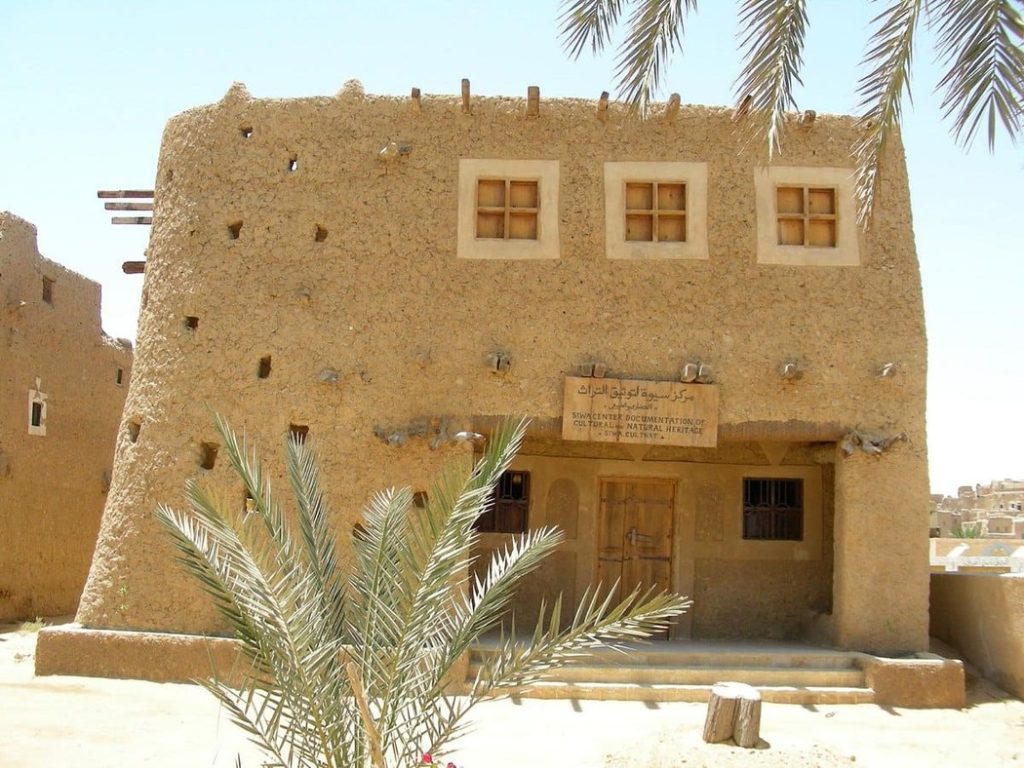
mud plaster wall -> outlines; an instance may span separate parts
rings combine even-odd
[[[179,500],[184,479],[202,474],[231,487],[223,466],[198,468],[198,443],[213,439],[206,404],[224,413],[263,446],[278,446],[291,423],[305,423],[326,460],[324,480],[343,530],[349,530],[370,490],[390,482],[420,484],[445,456],[422,438],[387,446],[373,431],[446,416],[452,429],[482,415],[523,414],[550,421],[561,417],[563,377],[588,360],[602,360],[613,375],[675,380],[682,360],[696,355],[710,362],[721,390],[722,427],[789,422],[903,432],[909,437],[874,465],[901,457],[900,472],[857,477],[858,504],[878,509],[888,536],[850,570],[858,582],[894,538],[916,548],[927,536],[924,425],[925,348],[920,284],[912,236],[907,181],[898,137],[887,147],[873,228],[860,237],[861,266],[852,269],[757,265],[753,179],[758,157],[741,151],[728,110],[686,107],[675,121],[628,122],[615,106],[607,122],[597,121],[594,101],[542,101],[539,118],[527,118],[523,98],[474,99],[471,114],[462,113],[458,98],[425,96],[420,110],[407,98],[365,97],[354,87],[335,98],[258,101],[236,86],[222,102],[178,115],[167,125],[161,150],[136,370],[124,417],[141,425],[137,443],[120,433],[114,484],[79,618],[86,626],[197,630],[217,626],[210,611],[172,565],[169,548],[151,520],[155,505]],[[603,162],[615,160],[676,160],[708,163],[708,261],[609,261],[604,254]],[[559,161],[559,258],[545,261],[461,260],[455,256],[459,158],[543,159]],[[851,119],[821,116],[811,128],[786,134],[786,164],[846,166],[855,131]],[[926,637],[927,553],[900,562],[910,615],[896,642],[919,647]],[[782,382],[775,369],[788,356],[802,360],[807,374],[798,382]],[[859,603],[849,607],[850,639],[874,621]],[[487,370],[487,356],[496,350],[509,354],[513,367],[504,376]],[[899,361],[899,375],[880,381],[872,373],[886,361]],[[862,535],[854,521],[836,540],[837,551]],[[409,150],[387,161],[379,154],[391,141]],[[272,356],[271,376],[257,378],[259,359]]]
[[[131,349],[103,335],[100,326],[100,286],[39,255],[34,226],[10,213],[0,211],[0,621],[74,612],[89,568],[113,464],[114,439],[130,379]],[[28,397],[38,378],[46,400],[45,436],[30,435]],[[52,280],[52,304],[43,300],[43,279]],[[116,384],[116,369],[122,368],[122,385]]]

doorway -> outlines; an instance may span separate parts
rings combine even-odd
[[[618,599],[624,599],[638,586],[645,590],[653,586],[666,591],[671,589],[675,481],[660,479],[601,479],[600,486],[598,530],[597,577],[604,586],[619,582]]]

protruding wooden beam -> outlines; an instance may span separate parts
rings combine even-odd
[[[152,224],[152,217],[148,216],[129,217],[115,216],[111,218],[112,224],[119,225],[148,225]]]
[[[741,101],[734,111],[733,118],[734,121],[740,120],[748,115],[753,105],[753,94],[747,94]]]
[[[411,98],[414,106],[417,110],[421,109],[421,93],[419,88],[413,87],[411,90]]]
[[[470,82],[468,78],[463,78],[461,82],[462,106],[462,111],[467,114],[470,113]]]
[[[540,93],[539,86],[528,86],[527,105],[527,116],[531,117],[535,117],[539,116],[539,105]]]
[[[680,106],[680,95],[677,93],[672,93],[670,96],[666,106],[665,117],[666,121],[673,121],[677,117]]]
[[[104,210],[121,211],[152,211],[154,207],[153,203],[128,203],[108,202],[104,204]]]
[[[155,195],[153,190],[101,190],[97,192],[97,198],[151,198]]]
[[[607,121],[608,110],[609,92],[603,91],[600,96],[597,108],[597,119],[602,122]]]
[[[145,272],[145,261],[125,261],[122,265],[122,270],[124,274],[141,274]]]

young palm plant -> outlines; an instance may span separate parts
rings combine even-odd
[[[351,565],[342,566],[314,455],[301,439],[288,440],[287,469],[295,502],[295,525],[286,517],[254,452],[218,417],[217,426],[230,461],[253,499],[251,511],[237,510],[194,481],[187,484],[188,512],[161,506],[156,515],[171,533],[182,562],[200,581],[239,640],[250,668],[240,689],[214,678],[203,682],[267,756],[270,765],[393,768],[419,765],[422,752],[440,753],[468,725],[465,716],[475,704],[537,681],[547,672],[605,644],[640,639],[661,630],[690,604],[680,595],[635,592],[617,605],[610,592],[588,591],[564,629],[560,598],[541,610],[537,626],[527,638],[517,637],[514,626],[499,635],[497,647],[462,696],[447,695],[460,661],[483,635],[500,627],[518,585],[560,544],[563,535],[552,527],[532,530],[495,554],[479,578],[470,575],[474,522],[490,502],[491,490],[514,455],[524,435],[526,422],[504,424],[491,436],[485,452],[469,473],[450,468],[434,484],[425,509],[414,508],[410,489],[382,491],[373,498],[353,536]]]

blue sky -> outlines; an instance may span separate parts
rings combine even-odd
[[[360,79],[368,93],[405,95],[415,85],[425,93],[458,93],[461,77],[470,77],[475,95],[525,95],[527,85],[540,85],[542,96],[595,96],[614,85],[612,55],[568,62],[557,41],[556,3],[527,0],[511,3],[430,0],[376,4],[347,2],[226,2],[185,0],[136,2],[0,0],[0,210],[9,210],[37,224],[42,254],[104,284],[103,324],[110,335],[134,337],[142,278],[121,274],[120,262],[144,257],[148,227],[112,227],[95,195],[97,188],[152,187],[163,126],[169,117],[190,107],[219,100],[233,81],[243,81],[256,98],[335,94],[350,77]],[[916,53],[913,107],[907,103],[904,124],[918,253],[922,266],[929,339],[929,450],[933,490],[952,493],[958,485],[1024,475],[1024,409],[1020,404],[1024,362],[1021,346],[1024,251],[1020,243],[1024,150],[1001,140],[993,157],[981,146],[965,153],[948,137],[933,87],[940,77],[926,30]],[[846,113],[855,110],[855,86],[872,4],[850,0],[812,0],[800,109]],[[735,3],[705,1],[687,28],[685,56],[674,59],[664,93],[680,91],[684,103],[729,104],[737,71]]]

